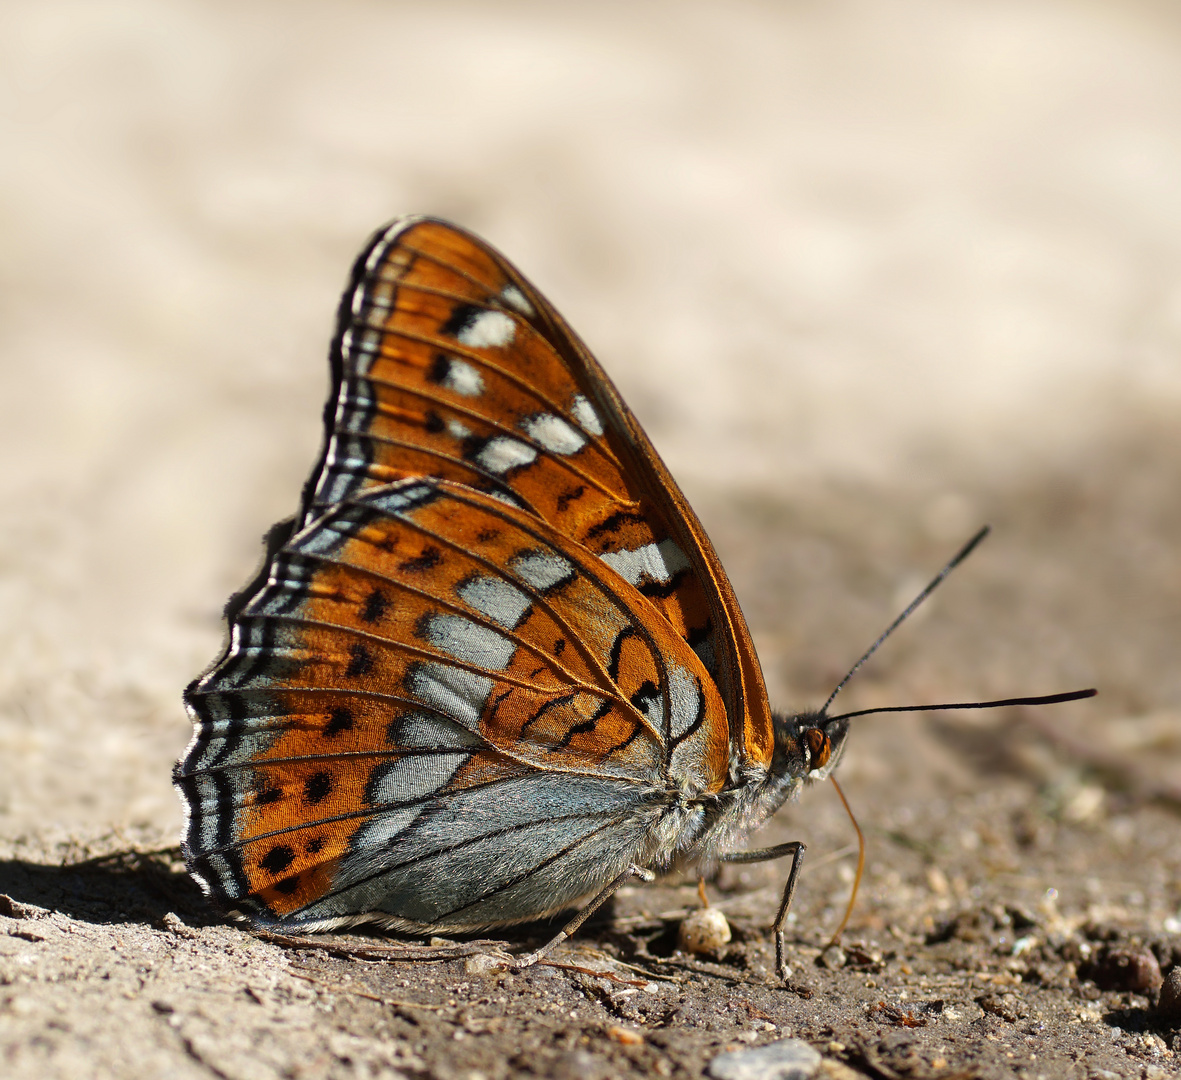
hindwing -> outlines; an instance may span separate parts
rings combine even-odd
[[[729,772],[729,735],[725,705],[699,658],[632,583],[536,514],[456,482],[420,477],[346,492],[272,554],[266,578],[239,601],[227,654],[186,696],[200,726],[176,777],[189,809],[185,848],[193,871],[218,900],[258,920],[324,926],[375,913],[402,927],[486,925],[561,907],[596,887],[634,859],[655,819],[680,795],[693,797],[721,790]]]

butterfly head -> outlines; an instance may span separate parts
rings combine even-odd
[[[775,714],[774,719],[775,747],[772,771],[779,775],[817,781],[826,779],[839,762],[848,733],[848,721],[845,717],[830,718],[821,712],[811,712],[794,715]]]

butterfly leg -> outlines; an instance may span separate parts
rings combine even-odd
[[[571,937],[596,910],[633,876],[645,882],[653,881],[656,874],[633,863],[630,867],[609,883],[578,912],[562,929],[558,934],[540,948],[520,958],[517,962],[518,967],[527,967],[536,963],[564,941]]]
[[[721,861],[735,863],[751,863],[775,860],[790,854],[793,858],[789,875],[784,887],[782,899],[778,913],[772,927],[776,948],[776,972],[784,982],[789,982],[791,974],[786,962],[784,927],[794,894],[806,847],[803,842],[793,841],[767,848],[721,855]]]

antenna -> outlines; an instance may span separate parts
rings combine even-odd
[[[985,526],[975,534],[875,641],[840,681],[819,711],[818,718],[828,721],[846,720],[855,717],[879,713],[915,712],[943,710],[984,709],[1026,705],[1048,705],[1094,697],[1098,691],[1093,688],[1041,696],[1027,696],[979,702],[962,702],[908,706],[890,706],[858,710],[832,717],[827,717],[827,709],[852,677],[889,637],[942,582],[958,564],[966,558],[991,531]],[[829,944],[835,946],[851,918],[865,867],[866,848],[864,835],[843,792],[834,776],[829,775],[858,836],[858,864],[849,900],[843,917]]]
[[[828,707],[851,678],[878,649],[885,641],[918,607],[950,573],[953,569],[967,557],[990,532],[990,527],[986,525],[978,531],[877,639],[840,681],[819,711],[821,717],[826,716]],[[977,706],[952,706],[956,707],[979,707]]]
[[[1022,705],[1045,705],[1079,700],[1096,696],[1098,690],[1091,688],[1042,696],[1010,698],[984,702],[966,702],[912,706],[893,706],[859,710],[826,719],[833,721],[877,713],[898,712],[913,712],[960,709],[980,709]],[[837,944],[852,915],[865,866],[866,850],[865,838],[848,801],[835,776],[830,774],[828,778],[833,784],[857,834],[858,840],[858,863],[853,885],[843,918],[830,940],[829,946]],[[943,571],[944,575],[982,536],[983,532]],[[924,596],[942,579],[942,575],[925,590]],[[888,635],[889,630],[875,646]],[[899,624],[900,618],[891,628]],[[916,606],[917,600],[908,611]]]
[[[865,709],[825,718],[829,720],[838,720],[877,713],[898,712],[912,712],[965,709],[985,709],[1024,705],[1047,705],[1095,697],[1098,691],[1094,688],[1042,696],[1020,697],[981,702],[964,702],[910,706],[893,706]]]

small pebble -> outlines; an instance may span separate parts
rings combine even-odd
[[[632,1029],[619,1026],[613,1026],[608,1029],[608,1036],[614,1041],[623,1045],[642,1045],[644,1041],[644,1037],[642,1032]]]
[[[1161,986],[1157,1010],[1162,1017],[1173,1020],[1181,1019],[1181,966],[1174,966],[1163,981]]]
[[[711,1061],[707,1069],[708,1074],[716,1080],[806,1080],[817,1075],[822,1061],[821,1055],[805,1041],[788,1038],[756,1048],[720,1054]]]
[[[851,1068],[839,1060],[831,1059],[824,1059],[821,1063],[817,1074],[818,1080],[865,1080],[865,1074]],[[934,1066],[938,1068],[938,1058]]]
[[[467,975],[480,977],[502,972],[509,966],[503,959],[487,954],[479,953],[465,959],[464,970]]]
[[[1014,993],[999,994],[995,993],[988,993],[976,999],[983,1011],[995,1015],[1008,1022],[1013,1023],[1022,1017],[1018,999]]]
[[[11,918],[20,919],[30,919],[40,914],[44,914],[46,910],[18,902],[8,895],[0,892],[0,915]]]
[[[728,922],[719,908],[710,907],[697,910],[688,915],[680,924],[678,938],[680,947],[686,951],[695,954],[719,954],[731,939],[731,932]]]
[[[834,943],[828,946],[823,952],[820,957],[820,963],[827,969],[833,971],[843,968],[846,964],[847,958],[845,953],[838,944]]]
[[[1154,993],[1162,984],[1162,976],[1159,964],[1154,954],[1146,948],[1109,948],[1091,965],[1087,974],[1100,989],[1132,992],[1142,994]]]

